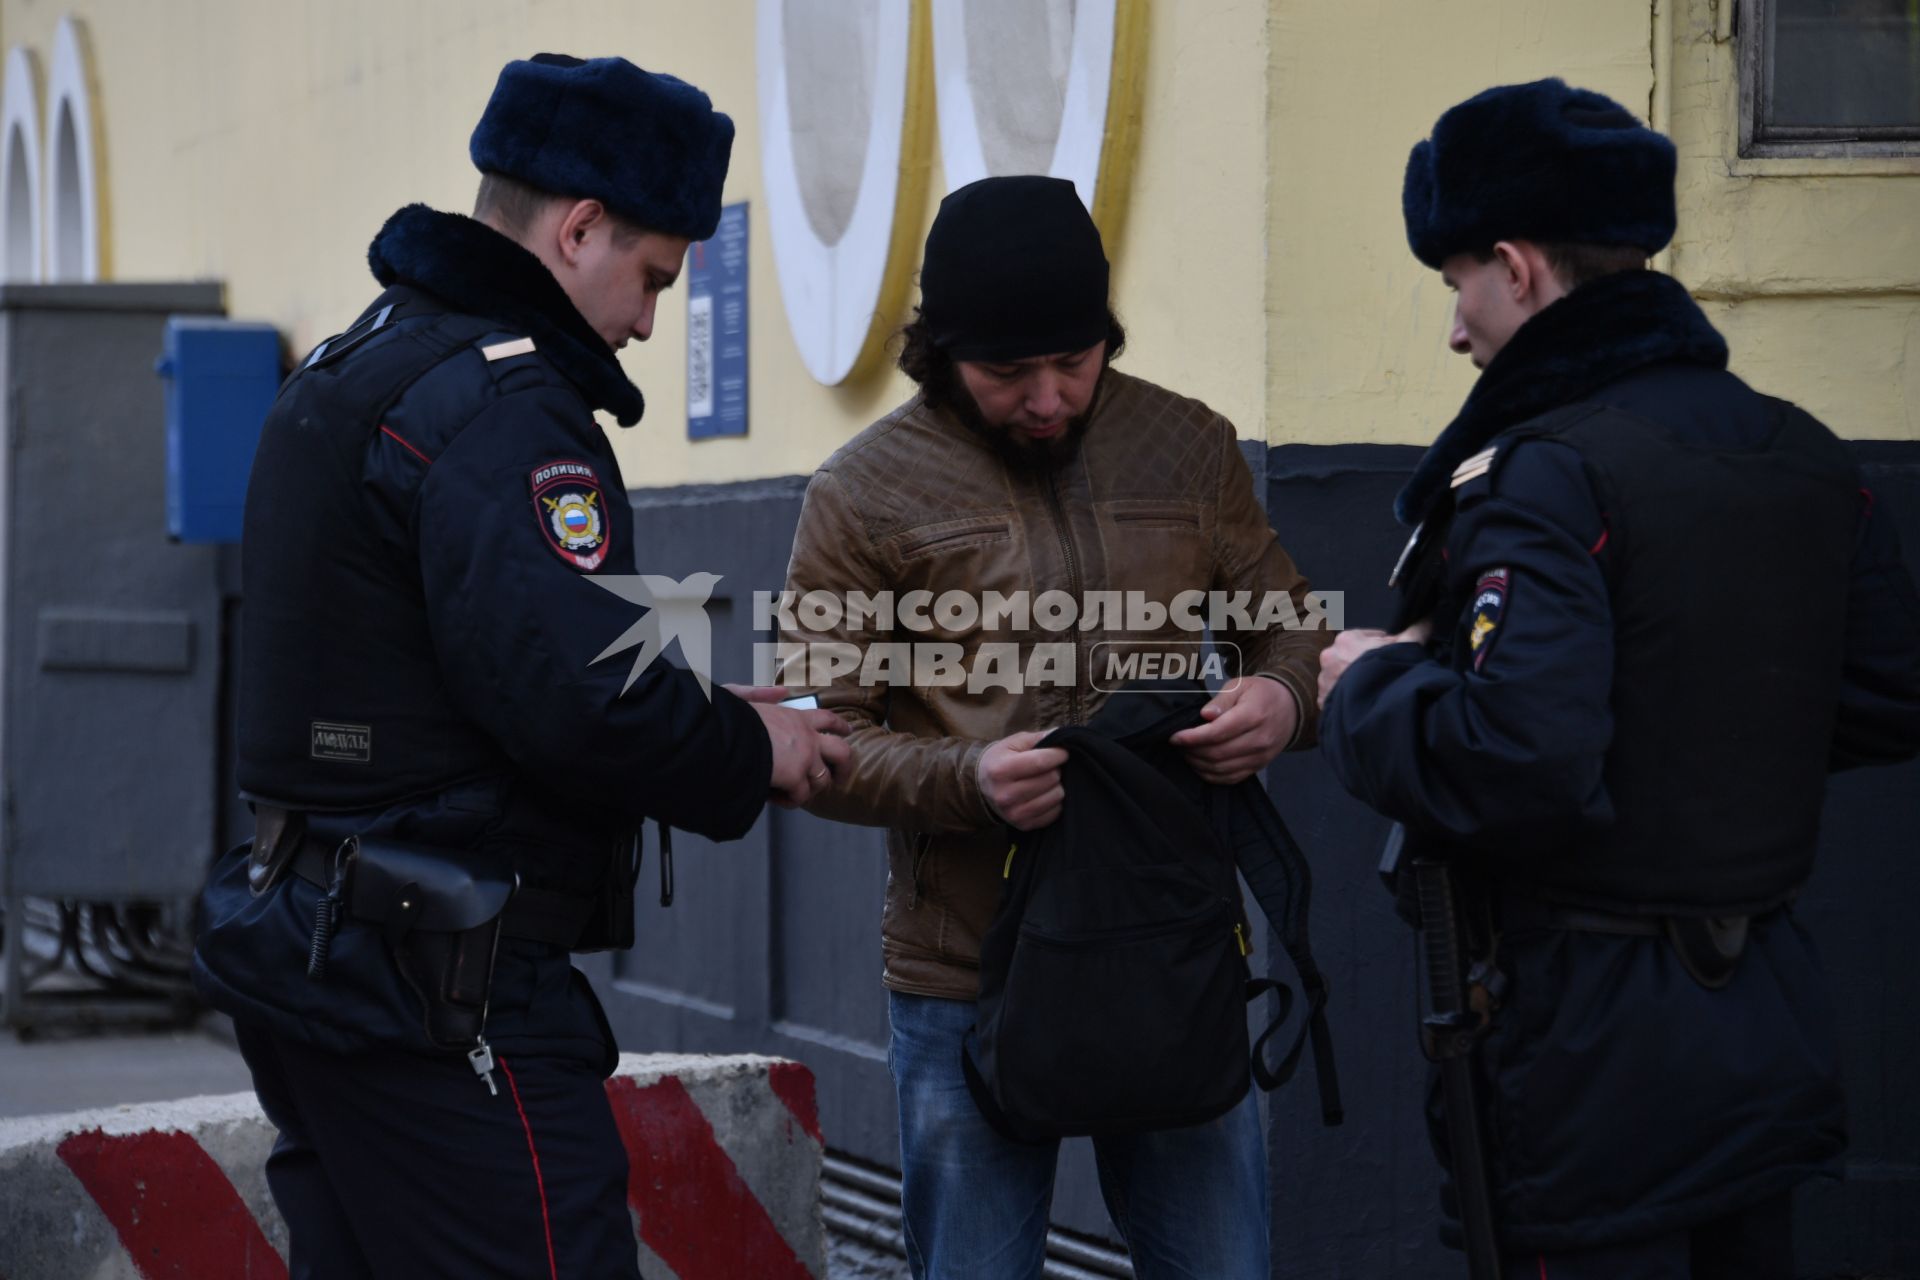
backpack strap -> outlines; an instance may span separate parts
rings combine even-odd
[[[1296,968],[1307,1001],[1305,1021],[1277,1067],[1268,1068],[1265,1046],[1287,1020],[1293,993],[1277,980],[1263,979],[1248,983],[1249,1001],[1270,990],[1281,995],[1278,1017],[1254,1042],[1252,1068],[1254,1078],[1263,1090],[1270,1091],[1291,1078],[1306,1043],[1311,1043],[1324,1124],[1330,1127],[1343,1123],[1344,1111],[1327,1013],[1329,985],[1311,953],[1307,924],[1311,893],[1311,874],[1308,861],[1256,777],[1228,791],[1216,788],[1222,802],[1237,801],[1240,812],[1251,819],[1261,838],[1233,840],[1236,860],[1260,907]]]

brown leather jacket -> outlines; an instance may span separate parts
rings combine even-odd
[[[1165,607],[1182,591],[1249,591],[1255,608],[1269,591],[1284,591],[1300,607],[1308,587],[1266,523],[1230,423],[1202,404],[1108,369],[1080,448],[1069,461],[1050,469],[1008,462],[990,441],[916,397],[835,452],[812,478],[800,518],[786,584],[791,593],[893,592],[904,616],[908,593],[1065,593],[1080,605],[1104,592],[1137,593]],[[1169,621],[1155,630],[1125,631],[1109,610],[1091,629],[1048,630],[1037,607],[1022,630],[1016,618],[971,619],[921,598],[924,628],[897,621],[889,634],[868,618],[805,630],[804,610],[781,633],[789,644],[840,643],[868,658],[879,643],[948,644],[978,668],[983,644],[1016,643],[1021,673],[1035,645],[1069,645],[1072,679],[1027,688],[940,686],[919,678],[864,684],[859,670],[819,684],[820,700],[854,724],[852,772],[809,809],[836,820],[888,827],[890,871],[882,927],[886,985],[902,993],[976,999],[980,940],[997,906],[1009,838],[980,793],[976,767],[988,743],[1013,732],[1084,722],[1100,704],[1109,648],[1117,642],[1177,653],[1202,637]],[[1236,635],[1243,673],[1276,677],[1294,693],[1302,712],[1296,749],[1314,740],[1318,653],[1333,638],[1326,630],[1274,629]]]

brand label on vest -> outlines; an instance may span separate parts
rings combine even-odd
[[[535,509],[547,544],[566,562],[589,573],[599,568],[606,554],[604,499],[594,468],[580,461],[564,460],[546,463],[530,472],[529,481]]]
[[[310,754],[313,759],[358,763],[371,763],[371,726],[317,721],[311,723]]]

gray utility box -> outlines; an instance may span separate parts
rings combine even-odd
[[[0,669],[5,673],[0,725],[0,906],[5,928],[4,1021],[15,1028],[74,1017],[72,993],[55,980],[39,995],[28,940],[29,898],[41,903],[94,904],[110,920],[120,904],[157,904],[182,920],[214,854],[220,736],[221,588],[218,548],[168,540],[165,388],[154,372],[169,315],[221,313],[220,284],[0,285],[0,469]],[[71,908],[62,931],[76,929]]]

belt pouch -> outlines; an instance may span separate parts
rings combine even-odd
[[[255,806],[256,830],[247,871],[249,886],[253,896],[259,897],[275,885],[298,853],[306,833],[306,816],[282,808],[260,804]]]
[[[350,841],[348,905],[352,918],[382,931],[398,969],[423,1005],[423,1027],[432,1042],[451,1049],[472,1046],[483,1031],[502,914],[519,883],[508,854],[496,851],[450,850],[363,836]]]
[[[571,949],[576,952],[623,950],[633,946],[635,939],[635,888],[641,864],[641,841],[638,833],[623,836],[614,843],[605,873],[595,893],[594,904],[586,926]]]
[[[1703,987],[1709,990],[1721,990],[1732,980],[1746,948],[1749,932],[1749,919],[1746,915],[1722,918],[1670,917],[1666,922],[1666,931],[1676,955],[1684,969]]]

